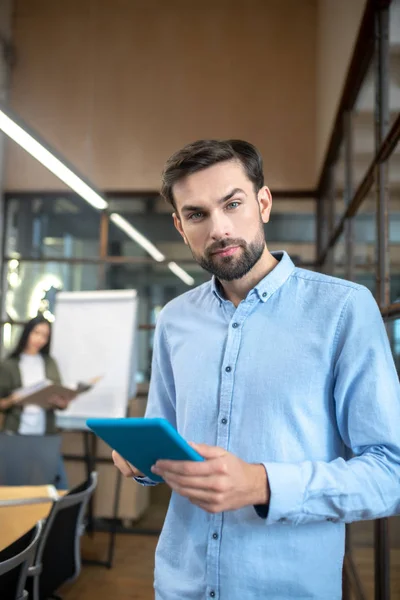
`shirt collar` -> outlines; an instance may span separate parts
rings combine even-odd
[[[266,302],[271,295],[283,285],[290,276],[296,267],[288,255],[285,251],[270,252],[278,262],[278,263],[271,272],[266,275],[255,287],[249,294],[255,292],[262,302]],[[212,292],[220,302],[227,302],[223,295],[223,291],[217,278],[213,275],[212,280]]]

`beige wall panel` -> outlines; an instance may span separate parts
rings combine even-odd
[[[208,0],[198,3],[181,0],[70,0],[66,4],[48,0],[16,0],[14,35],[18,58],[12,82],[12,107],[55,148],[101,189],[154,189],[159,187],[160,173],[165,159],[181,145],[201,137],[240,137],[256,143],[263,153],[268,184],[275,189],[311,188],[315,183],[316,0]],[[52,189],[63,187],[38,164],[13,144],[8,146],[7,189]]]

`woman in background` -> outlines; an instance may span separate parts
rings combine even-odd
[[[5,413],[3,426],[3,430],[8,432],[25,435],[40,435],[56,433],[55,409],[65,409],[69,402],[60,396],[53,396],[50,400],[50,408],[45,409],[35,405],[21,405],[18,401],[17,388],[30,386],[43,381],[47,379],[55,383],[62,383],[56,361],[49,355],[51,334],[51,325],[43,316],[39,315],[31,320],[26,324],[15,349],[10,355],[0,366],[0,410]],[[56,485],[59,489],[68,489],[68,485],[64,465],[60,455],[58,474]]]

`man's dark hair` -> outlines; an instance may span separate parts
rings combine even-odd
[[[199,140],[187,145],[172,155],[166,163],[162,176],[161,195],[176,209],[172,188],[179,181],[185,177],[221,162],[232,160],[236,160],[241,163],[249,179],[253,183],[256,194],[263,186],[264,181],[262,157],[256,147],[249,143],[241,140]]]

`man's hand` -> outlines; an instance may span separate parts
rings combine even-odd
[[[263,465],[247,463],[224,449],[203,444],[190,444],[205,458],[205,462],[159,460],[152,468],[152,472],[161,476],[172,489],[181,495],[186,497],[194,504],[211,513],[217,513],[225,511],[238,509],[248,505],[260,505],[268,503],[270,495],[267,474]]]
[[[114,450],[112,452],[112,457],[115,465],[125,477],[143,477],[144,475],[137,469],[127,461],[119,454]]]

